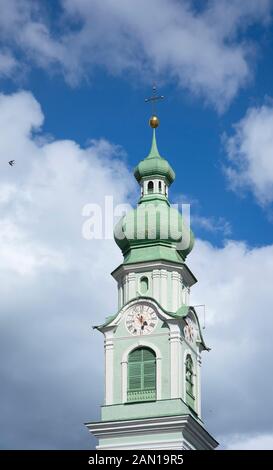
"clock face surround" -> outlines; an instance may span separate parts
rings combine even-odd
[[[158,318],[155,309],[151,306],[144,303],[140,303],[129,308],[126,314],[125,323],[127,329],[130,334],[136,336],[147,335],[153,332],[158,322]]]

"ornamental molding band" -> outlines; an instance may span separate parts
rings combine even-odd
[[[204,341],[197,313],[190,303],[190,290],[197,280],[185,262],[194,245],[194,236],[179,211],[171,207],[168,197],[168,189],[175,179],[175,173],[168,161],[159,154],[156,139],[156,129],[160,124],[155,112],[149,121],[153,131],[150,154],[135,167],[134,174],[140,186],[140,198],[136,208],[121,218],[114,230],[115,240],[123,255],[123,263],[114,270],[112,275],[117,283],[118,297],[118,308],[108,315],[103,324],[93,327],[104,335],[105,372],[105,395],[99,422],[89,422],[84,425],[98,439],[97,450],[141,449],[214,450],[218,444],[205,428],[201,415],[201,353],[209,350]],[[179,238],[175,238],[171,227],[174,216],[183,229]],[[129,237],[128,233],[134,233],[136,219],[141,237]],[[160,224],[157,216],[148,217],[156,208],[161,210]],[[157,97],[155,87],[152,97],[146,100],[154,103],[163,97]],[[150,229],[154,238],[148,237]],[[147,229],[147,216],[149,220],[149,230]]]

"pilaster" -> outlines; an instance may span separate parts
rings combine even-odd
[[[153,296],[156,301],[160,303],[160,270],[157,269],[152,271],[152,290]]]
[[[113,389],[114,383],[113,385],[114,375],[114,344],[113,340],[112,335],[109,331],[108,334],[106,332],[105,339],[104,347],[105,351],[105,405],[109,405],[113,404]]]
[[[134,272],[130,272],[132,273],[128,273],[128,296],[127,301],[128,301],[136,296],[136,276]]]
[[[179,398],[181,391],[180,381],[181,383],[181,364],[180,360],[181,356],[181,337],[179,328],[175,325],[170,325],[171,329],[169,338],[170,344],[170,361],[171,383],[171,398]]]
[[[180,274],[177,272],[173,271],[171,274],[172,294],[172,302],[171,311],[175,312],[178,310],[179,306],[179,300],[180,280]]]
[[[166,309],[168,308],[168,282],[167,284],[168,279],[168,275],[167,270],[163,270],[163,268],[160,272],[160,302],[163,308]]]

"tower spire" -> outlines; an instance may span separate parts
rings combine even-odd
[[[152,192],[154,193],[161,194],[161,196],[168,196],[168,192],[167,188],[171,185],[175,178],[175,174],[172,168],[166,159],[161,156],[158,150],[156,138],[156,129],[159,125],[159,119],[155,113],[155,106],[158,101],[163,99],[164,95],[157,95],[157,90],[155,85],[153,85],[153,92],[151,97],[145,99],[145,102],[150,102],[152,106],[152,111],[154,114],[150,117],[149,124],[153,131],[152,138],[152,143],[150,151],[147,157],[143,160],[135,167],[134,174],[135,177],[142,187],[147,186],[148,182],[147,181],[149,177],[152,180],[150,186],[152,185],[152,181],[155,180],[155,186],[158,186],[158,190]],[[145,197],[145,190],[142,192]],[[150,189],[148,194],[151,194]],[[161,179],[161,182],[157,179]]]
[[[147,158],[161,158],[161,157],[158,150],[156,138],[156,131],[154,127],[153,130],[152,143],[151,147],[150,152]]]

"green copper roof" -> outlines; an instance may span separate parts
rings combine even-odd
[[[140,182],[142,178],[146,177],[159,176],[164,177],[169,185],[174,181],[175,177],[175,173],[170,165],[167,160],[160,156],[157,146],[155,133],[155,129],[153,129],[153,133],[152,144],[150,152],[148,156],[137,165],[134,171],[134,175],[138,182]]]
[[[192,231],[186,224],[182,215],[175,207],[171,207],[166,191],[148,192],[143,193],[142,188],[142,194],[137,207],[122,217],[116,225],[114,231],[115,240],[122,252],[124,257],[124,264],[136,263],[146,261],[162,260],[179,263],[183,263],[193,247],[194,243],[194,236]],[[174,180],[175,175],[169,163],[163,158],[159,154],[156,142],[155,131],[154,129],[151,149],[147,158],[141,161],[135,170],[136,179],[140,181],[142,178],[147,177],[154,179],[159,176],[164,177],[166,184],[170,184]]]
[[[116,224],[114,232],[115,241],[122,251],[124,258],[124,264],[156,260],[160,259],[173,262],[183,262],[192,249],[194,244],[194,237],[193,233],[184,222],[183,217],[177,209],[170,206],[167,200],[158,200],[154,199],[153,201],[144,201],[133,210],[129,212]]]
[[[186,317],[189,312],[189,306],[185,305],[182,305],[176,312],[176,316],[179,317],[183,317],[181,318]]]

